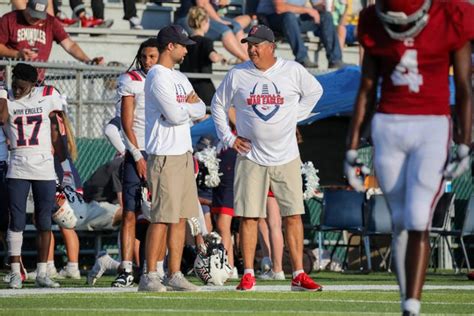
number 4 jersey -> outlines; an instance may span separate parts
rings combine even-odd
[[[20,99],[16,100],[12,97],[11,90],[9,94],[8,105],[9,120],[6,132],[11,146],[10,164],[7,177],[12,178],[32,180],[55,180],[56,176],[54,168],[53,150],[51,136],[51,122],[49,116],[52,111],[62,111],[63,107],[61,98],[58,92],[51,86],[33,88],[32,92]]]
[[[450,115],[448,78],[451,54],[469,41],[474,35],[474,6],[466,1],[454,0],[452,1],[433,1],[428,13],[429,17],[428,24],[416,37],[401,41],[392,39],[385,30],[376,13],[375,6],[370,7],[361,12],[358,30],[359,41],[368,53],[376,59],[382,80],[382,92],[378,112],[390,114],[425,115]]]

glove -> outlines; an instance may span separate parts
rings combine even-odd
[[[347,151],[344,164],[344,169],[346,177],[349,183],[356,191],[361,192],[365,192],[365,187],[363,182],[363,178],[370,173],[370,169],[362,163],[358,157],[358,154],[356,150],[352,149]]]
[[[460,176],[469,169],[470,165],[470,147],[464,144],[459,144],[456,150],[456,153],[451,158],[444,171],[443,175],[446,180],[451,180]]]

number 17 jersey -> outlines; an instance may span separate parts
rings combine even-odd
[[[51,86],[33,88],[31,93],[17,100],[13,99],[11,91],[9,92],[8,109],[9,117],[6,132],[10,143],[11,151],[9,168],[7,177],[10,178],[33,180],[55,180],[56,178],[54,167],[54,162],[51,135],[51,122],[49,116],[51,112],[58,111],[62,111],[62,101],[58,92]]]

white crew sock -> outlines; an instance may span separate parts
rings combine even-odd
[[[19,262],[13,262],[15,263],[11,263],[11,271],[12,273],[21,274],[21,267]]]
[[[405,300],[405,302],[403,304],[403,310],[411,313],[417,315],[419,315],[421,306],[421,302],[419,300],[412,298]]]
[[[132,261],[122,261],[122,264],[121,265],[124,271],[130,273],[133,271],[133,265]]]
[[[293,278],[296,278],[299,274],[304,273],[304,270],[297,270],[292,273]]]
[[[254,271],[254,269],[244,269],[244,275],[248,273],[252,274],[251,275],[251,276],[255,276]]]
[[[38,262],[37,265],[37,277],[45,277],[47,274],[47,263],[45,262]]]

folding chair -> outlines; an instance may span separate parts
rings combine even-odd
[[[346,250],[343,263],[343,267],[347,267],[347,256],[351,241],[354,235],[361,235],[361,241],[359,248],[363,242],[367,258],[367,268],[369,271],[372,269],[370,257],[370,247],[368,237],[364,235],[364,214],[365,194],[354,191],[344,190],[339,189],[335,190],[328,189],[324,191],[323,205],[320,220],[320,225],[316,227],[318,234],[319,253],[320,255],[319,262],[323,262],[321,256],[323,247],[322,233],[326,231],[340,231],[340,235],[331,253],[331,261],[335,250],[339,246],[339,242],[344,230],[353,234],[349,239],[346,245],[340,245],[346,247]],[[360,251],[360,259],[362,259],[362,254]]]
[[[455,271],[458,272],[458,267],[456,262],[454,256],[450,243],[448,239],[449,233],[447,233],[451,231],[450,218],[448,218],[454,214],[454,207],[455,195],[454,192],[444,193],[438,202],[433,215],[430,236],[433,242],[430,245],[431,249],[434,249],[436,245],[440,240],[441,238],[445,241],[454,265]],[[431,262],[432,261],[433,251],[431,254]],[[436,272],[436,265],[435,270]]]
[[[466,247],[464,242],[464,238],[468,236],[474,236],[474,193],[470,198],[466,209],[464,214],[464,218],[462,226],[460,229],[447,229],[439,232],[440,235],[447,240],[448,235],[449,236],[455,237],[459,238],[464,258],[469,274],[471,267]],[[456,263],[455,258],[453,257],[453,261],[455,265],[456,269],[462,268],[462,263],[459,268]],[[451,256],[453,256],[452,250],[449,242],[447,241],[447,244],[450,251]]]
[[[392,227],[391,214],[389,208],[385,199],[384,195],[380,194],[376,194],[369,197],[367,204],[367,208],[366,219],[367,217],[365,235],[370,236],[391,236],[393,231]],[[382,253],[379,247],[376,247],[377,251],[382,259],[380,266],[390,271],[391,247],[389,246],[386,252]]]

